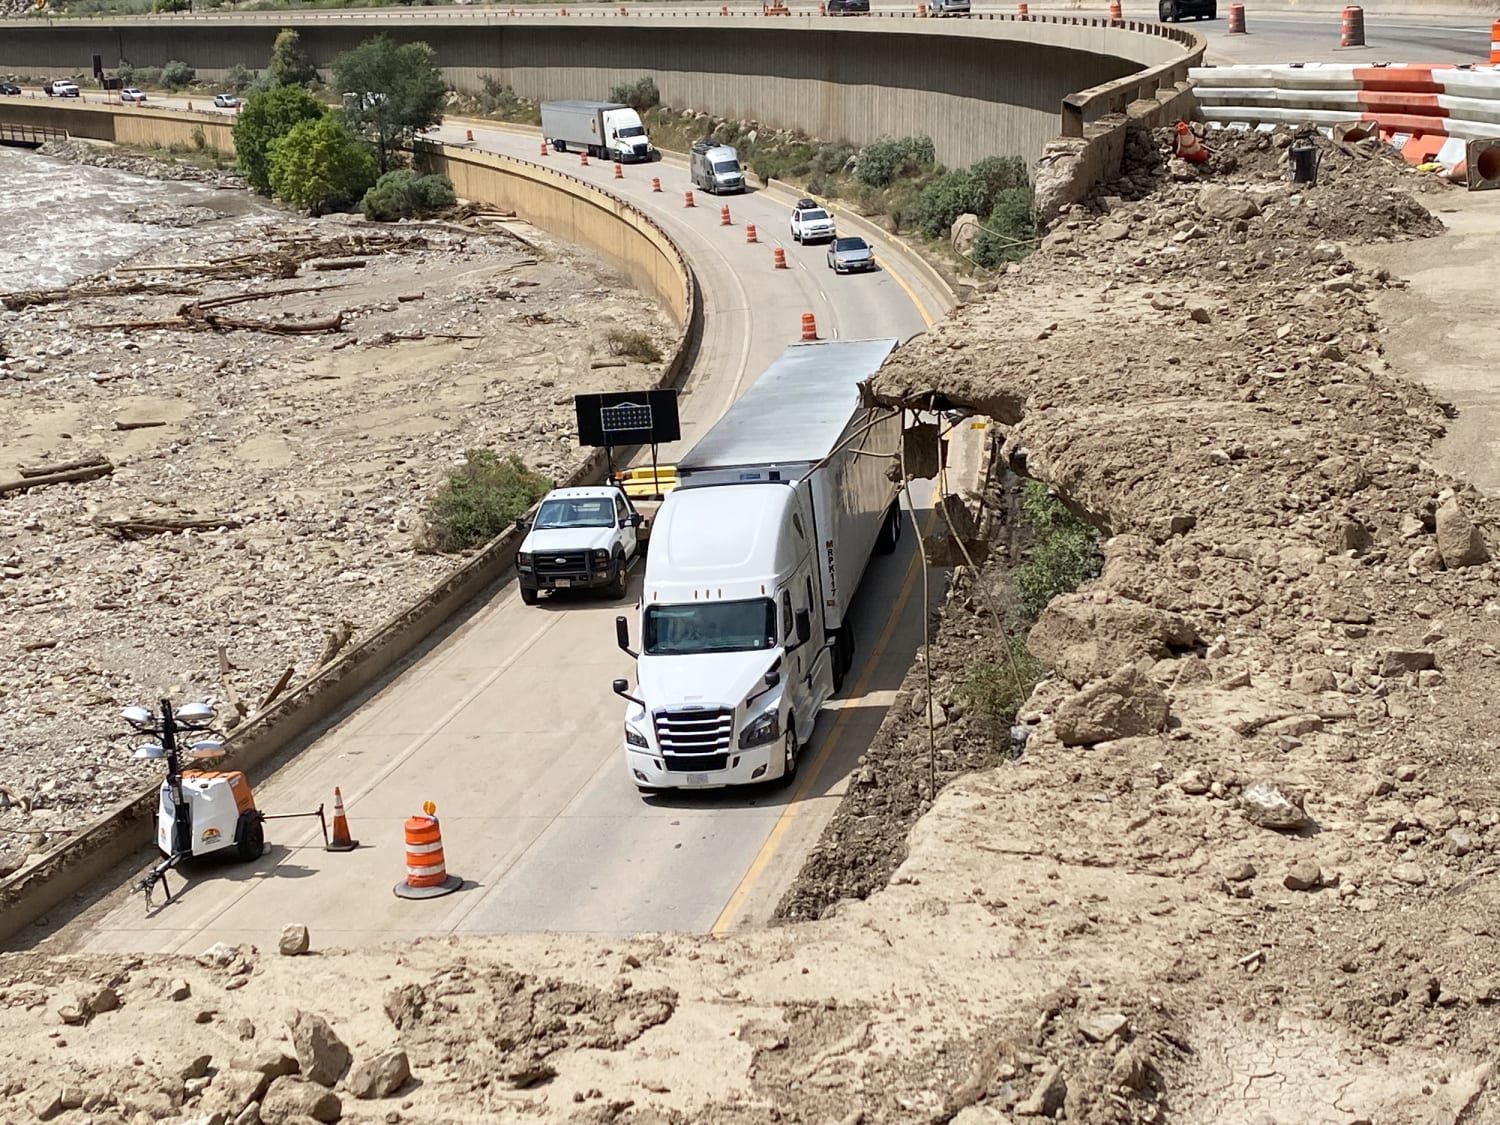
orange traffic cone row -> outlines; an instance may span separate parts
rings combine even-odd
[[[1208,159],[1209,153],[1207,149],[1193,132],[1186,122],[1179,122],[1176,126],[1177,136],[1175,146],[1175,155],[1180,158],[1191,163],[1203,163]]]
[[[326,845],[326,850],[340,852],[351,851],[359,846],[359,840],[352,839],[340,790],[336,786],[333,815],[333,833]]]
[[[393,891],[397,897],[416,899],[437,897],[458,890],[464,880],[447,873],[439,826],[433,802],[429,801],[423,804],[424,815],[410,817],[405,823],[406,879],[394,886]]]
[[[814,315],[811,312],[802,314],[801,321],[801,338],[803,342],[814,341],[818,339]]]
[[[778,247],[773,250],[773,268],[778,269],[786,269],[788,268],[785,256],[785,252],[783,248]]]

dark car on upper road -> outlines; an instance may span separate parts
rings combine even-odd
[[[1217,18],[1217,0],[1159,0],[1159,18],[1161,22],[1177,22],[1187,17],[1212,20]]]
[[[826,0],[825,12],[828,16],[870,14],[870,0]]]
[[[0,95],[13,96],[19,96],[22,92],[20,86],[14,83],[6,81],[0,81]]]

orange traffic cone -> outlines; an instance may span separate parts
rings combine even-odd
[[[351,836],[340,789],[336,786],[335,793],[332,836],[326,844],[325,850],[342,852],[355,850],[359,845],[359,841],[351,838]]]
[[[803,342],[814,341],[818,339],[814,315],[811,313],[803,313],[801,320],[802,327],[801,332],[801,338]]]
[[[472,129],[468,129],[466,132],[466,141],[470,143],[474,142],[474,135]]]
[[[773,252],[773,267],[776,269],[788,269],[786,261],[784,248],[776,247]]]
[[[438,821],[435,815],[435,805],[429,800],[423,804],[424,815],[411,817],[405,822],[406,862],[406,879],[393,888],[396,897],[417,899],[436,897],[455,891],[462,885],[463,879],[447,873]]]
[[[548,153],[548,147],[546,141],[544,140],[540,142],[539,151],[539,155],[545,157]]]
[[[652,192],[657,193],[661,193],[660,178],[652,177]]]
[[[623,172],[621,163],[617,161],[614,164],[614,179],[623,179]]]
[[[1208,158],[1209,152],[1190,128],[1187,123],[1179,121],[1176,127],[1177,136],[1175,146],[1175,155],[1186,161],[1193,163],[1204,163]]]
[[[684,193],[685,197],[684,208],[690,208],[694,207],[694,203],[693,192],[689,190]]]
[[[580,166],[586,166],[589,164],[588,155],[585,151],[584,153],[580,153]]]
[[[721,207],[721,225],[726,226],[732,225],[730,214],[730,210],[727,204]]]

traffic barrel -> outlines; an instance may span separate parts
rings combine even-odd
[[[720,14],[722,16],[728,16],[728,11],[727,6],[721,5]]]
[[[652,177],[652,193],[661,193],[660,179],[656,177]]]
[[[193,105],[191,101],[188,101],[186,107],[189,112],[193,112]]]
[[[773,265],[775,269],[784,269],[788,268],[786,262],[784,249],[778,247],[773,250]]]
[[[588,166],[589,163],[587,151],[580,153],[580,166]]]
[[[627,15],[627,10],[624,6],[620,6],[618,10],[619,15],[623,17]]]
[[[694,203],[693,192],[689,190],[684,193],[685,202],[684,203],[685,208],[694,208]]]
[[[1246,34],[1244,6],[1242,3],[1233,3],[1229,5],[1228,25],[1227,30],[1229,34]]]
[[[816,341],[818,339],[814,315],[809,312],[802,314],[801,320],[801,340],[804,342]]]
[[[474,140],[473,129],[466,129],[466,141],[472,143]]]
[[[540,143],[539,148],[539,155],[545,157],[548,153],[548,146],[544,138]]]
[[[1108,10],[1111,22],[1120,22],[1123,16],[1121,3],[1117,0],[1111,0]]]
[[[1363,9],[1357,6],[1346,6],[1343,10],[1341,32],[1341,48],[1360,47],[1365,45]]]
[[[917,7],[917,13],[918,17],[926,18],[927,14],[927,7],[925,3],[919,3]]]
[[[1029,11],[1027,2],[1018,3],[1016,17],[1019,21],[1029,21]]]
[[[721,226],[727,226],[732,225],[729,206],[724,204],[721,208]]]
[[[406,877],[403,882],[396,884],[393,890],[397,897],[413,899],[431,898],[457,891],[463,881],[458,877],[447,873],[439,823],[435,815],[435,805],[429,801],[423,804],[424,815],[410,817],[405,823]]]
[[[1496,66],[1500,66],[1500,19],[1498,19],[1492,24],[1491,35],[1490,63]]]
[[[756,243],[758,239],[755,225],[749,224],[746,228],[746,243]]]
[[[614,164],[614,179],[623,179],[623,172],[621,163],[617,161]]]

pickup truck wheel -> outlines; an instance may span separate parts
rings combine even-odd
[[[783,773],[777,780],[776,784],[779,788],[788,786],[795,780],[798,764],[798,746],[793,722],[789,719],[782,743],[783,765]]]
[[[526,587],[523,584],[520,588],[521,599],[526,606],[534,606],[538,603],[539,597],[538,590]]]
[[[607,595],[613,598],[625,597],[627,585],[626,561],[623,554],[616,554],[612,580],[606,588]]]

